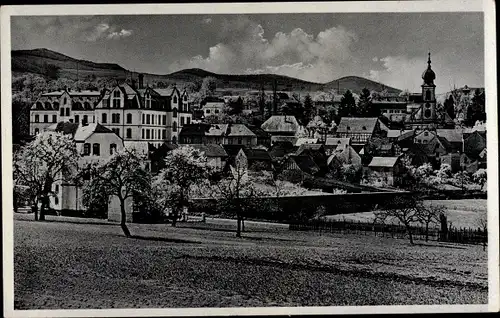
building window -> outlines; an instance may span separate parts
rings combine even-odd
[[[66,108],[66,116],[69,117],[70,115],[70,108],[68,108],[70,107]]]
[[[114,113],[116,114],[112,114],[112,123],[120,123],[120,114]]]
[[[164,128],[162,131],[162,139],[166,139],[166,131]]]
[[[35,128],[34,132],[36,136],[39,132],[39,129],[37,128]]]
[[[82,123],[87,124],[88,122],[88,116],[87,115],[83,115]]]
[[[39,115],[35,115],[35,123],[38,123],[39,121]]]
[[[228,142],[231,146],[233,143],[233,139],[232,138],[228,138]]]
[[[64,116],[64,108],[61,108],[60,111],[60,116]]]
[[[206,109],[206,114],[210,114],[210,109]]]
[[[177,96],[174,96],[173,101],[174,104],[178,102],[177,100]]]
[[[132,122],[132,114],[127,114],[127,124],[131,124]]]
[[[166,115],[164,115],[162,116],[163,120],[163,125],[166,125]]]
[[[57,205],[59,204],[59,201],[58,197],[54,197],[54,204]]]
[[[242,144],[242,137],[238,137],[238,144]]]
[[[146,124],[150,124],[150,116],[148,113],[146,116]]]
[[[75,115],[75,123],[79,123],[79,115]]]
[[[183,117],[181,117],[181,126],[184,126],[185,122],[185,118]]]
[[[246,141],[247,145],[251,145],[251,139],[249,138],[248,137]]]
[[[126,138],[131,139],[132,137],[132,130],[129,128],[127,128],[126,133]]]
[[[173,111],[173,117],[176,118],[177,118],[177,108],[174,108]]]
[[[175,133],[177,130],[177,122],[175,121],[173,123],[173,127],[172,129]]]
[[[115,90],[113,93],[113,98],[112,102],[113,108],[119,108],[121,107],[120,92],[119,90]]]
[[[191,121],[191,119],[192,118],[188,117],[186,118],[187,122],[188,126],[189,125]]]
[[[215,114],[218,114],[219,113],[219,109],[215,109]]]
[[[100,156],[100,144],[96,143],[94,143],[93,146],[93,155],[98,156]]]
[[[151,98],[150,94],[147,94],[145,97],[145,108],[151,108]]]
[[[57,193],[59,192],[59,186],[57,183],[55,186],[54,192]]]
[[[145,139],[145,131],[146,130],[142,129],[142,139]]]
[[[110,155],[111,155],[116,152],[117,145],[115,143],[111,143],[113,144],[110,144]]]
[[[432,91],[428,90],[427,89],[426,93],[425,97],[426,95],[426,100],[431,100],[431,92]]]
[[[55,122],[53,123],[57,122],[57,115],[53,115],[52,118],[52,122]]]
[[[83,155],[86,156],[90,155],[90,143],[86,143],[84,144]]]
[[[107,123],[107,114],[103,113],[102,116],[102,123]]]
[[[120,129],[118,128],[112,128],[112,130],[116,135],[120,136]]]
[[[47,123],[48,121],[48,115],[44,115],[44,123]]]
[[[148,129],[146,129],[146,139],[150,139],[150,130]]]
[[[428,136],[428,132],[426,130],[424,133],[424,136]]]
[[[177,142],[177,137],[175,136],[173,136],[172,141],[175,145]]]
[[[63,101],[63,104],[66,105],[67,103],[67,98],[65,97]]]

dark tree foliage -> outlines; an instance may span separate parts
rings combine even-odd
[[[354,116],[356,112],[355,110],[356,106],[355,100],[353,95],[351,91],[347,90],[341,99],[341,102],[338,115],[341,117],[345,117]]]
[[[238,97],[238,99],[234,101],[232,100],[230,100],[228,104],[229,108],[228,113],[230,115],[238,115],[242,113],[243,111],[243,99],[240,97]]]
[[[452,95],[450,95],[449,98],[446,99],[444,103],[444,108],[446,112],[450,117],[451,119],[455,119],[455,111],[454,109],[455,103],[454,99]]]
[[[357,109],[357,114],[362,116],[369,117],[374,117],[378,116],[376,110],[373,106],[371,95],[370,91],[366,88],[364,88],[361,93],[360,96]]]

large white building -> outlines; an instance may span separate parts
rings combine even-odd
[[[138,90],[127,84],[120,84],[110,90],[96,91],[72,91],[67,89],[59,91],[42,94],[32,107],[30,117],[30,134],[35,135],[54,123],[61,122],[86,123],[98,123],[110,129],[123,139],[125,147],[135,145],[140,148],[147,148],[148,143],[158,147],[165,142],[178,143],[178,134],[183,126],[191,123],[192,116],[187,93],[179,91],[175,86],[167,89],[142,88],[141,82]]]

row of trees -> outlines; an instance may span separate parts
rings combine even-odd
[[[245,166],[237,164],[230,173],[222,175],[213,169],[204,153],[189,146],[177,148],[167,155],[164,168],[157,175],[152,175],[145,167],[145,157],[132,149],[124,149],[115,153],[106,160],[90,163],[84,166],[78,165],[79,155],[75,145],[70,136],[57,133],[38,134],[35,140],[19,150],[14,156],[14,193],[16,198],[23,197],[29,199],[35,209],[35,218],[38,219],[37,205],[41,205],[40,220],[44,220],[46,212],[49,207],[50,198],[56,195],[52,185],[59,181],[69,182],[83,187],[83,201],[86,208],[97,207],[107,204],[111,197],[116,197],[120,203],[121,219],[120,225],[125,235],[130,238],[131,234],[127,226],[127,204],[131,199],[148,212],[154,211],[163,215],[168,210],[172,210],[171,219],[174,227],[180,214],[193,198],[200,197],[216,199],[221,209],[234,214],[237,221],[237,236],[241,236],[244,216],[253,208],[261,208],[262,197],[292,195],[301,193],[305,190],[299,186],[249,173]]]

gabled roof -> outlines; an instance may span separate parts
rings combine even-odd
[[[168,88],[158,88],[152,89],[161,96],[168,97],[172,96],[175,91],[178,90],[176,87],[172,87]]]
[[[293,145],[295,145],[298,138],[294,136],[271,136],[271,143],[273,144],[283,142],[288,142],[292,144]]]
[[[234,157],[238,154],[241,149],[246,148],[246,146],[244,145],[232,144],[234,145],[223,145],[223,147],[226,152],[230,157]]]
[[[111,130],[100,124],[96,123],[92,123],[85,126],[80,125],[76,131],[74,135],[74,140],[77,141],[84,141],[92,135],[92,134],[97,133],[110,133],[114,134],[115,133]]]
[[[99,96],[101,92],[97,91],[85,90],[80,91],[74,90],[69,91],[61,90],[57,90],[59,91],[55,91],[44,93],[40,96],[47,97],[56,96],[60,96],[65,92],[67,92],[71,97],[76,96]]]
[[[252,131],[243,124],[228,124],[226,128],[226,136],[249,136],[253,137],[256,136]]]
[[[209,128],[205,133],[205,135],[210,136],[223,136],[225,133],[228,124],[211,124]]]
[[[441,144],[445,149],[447,152],[451,152],[453,151],[453,147],[451,143],[445,138],[440,136],[437,136],[438,139]]]
[[[396,164],[399,158],[400,157],[373,157],[371,163],[370,161],[369,167],[394,167]]]
[[[295,153],[297,155],[301,155],[303,152],[308,151],[319,151],[325,148],[324,147],[322,144],[302,144]]]
[[[436,131],[438,136],[446,138],[448,141],[452,143],[457,142],[461,143],[463,134],[462,130],[454,129],[437,129]]]
[[[286,142],[277,142],[272,145],[268,152],[272,158],[281,158],[290,153],[294,152],[295,148],[293,144],[285,141]]]
[[[326,139],[325,145],[328,146],[339,146],[339,145],[343,146],[346,144],[350,144],[351,142],[351,138],[344,138],[330,137]]]
[[[263,149],[256,149],[242,148],[242,150],[245,154],[248,160],[265,161],[272,161],[271,157],[267,151]]]
[[[180,133],[179,131],[179,136],[204,136],[206,132],[210,129],[210,124],[198,123],[196,124],[187,124],[182,127]]]
[[[318,142],[318,138],[298,138],[295,144],[295,146],[301,146],[303,144],[317,144]]]
[[[362,118],[346,117],[342,117],[340,122],[337,128],[337,132],[352,133],[373,133],[376,125],[378,121],[378,117],[368,117]]]
[[[294,161],[297,165],[301,171],[312,174],[314,174],[321,170],[320,169],[311,156],[306,155],[304,156],[293,156],[289,158]]]
[[[246,126],[259,138],[269,138],[270,136],[268,133],[261,128],[257,126],[251,125]]]
[[[199,151],[204,152],[207,157],[228,157],[228,155],[222,146],[217,144],[190,144],[189,146],[199,150]]]
[[[285,115],[281,116],[275,115],[266,120],[260,127],[267,132],[278,133],[278,132],[295,133],[299,128],[299,124],[294,116],[287,116]]]
[[[392,129],[387,131],[387,137],[390,138],[397,138],[404,134],[413,133],[413,130],[406,130]]]

